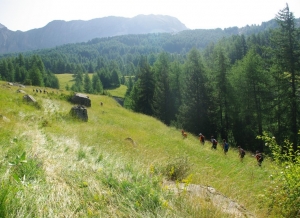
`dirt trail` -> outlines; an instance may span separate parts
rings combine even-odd
[[[218,192],[213,188],[212,187],[192,184],[177,183],[170,181],[164,181],[163,184],[165,187],[177,194],[181,193],[181,192],[185,191],[191,195],[191,196],[195,196],[211,201],[214,206],[216,206],[216,208],[220,208],[223,212],[230,214],[234,217],[239,218],[245,217],[249,218],[253,218],[257,217],[246,209],[246,208]]]

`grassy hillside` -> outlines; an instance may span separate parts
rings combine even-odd
[[[37,99],[36,105],[23,101],[23,94],[15,92],[19,88],[0,81],[0,176],[1,180],[0,197],[0,217],[235,217],[208,197],[192,195],[187,188],[178,194],[170,191],[170,186],[166,186],[164,182],[171,174],[182,178],[186,185],[195,184],[214,187],[217,191],[240,204],[257,217],[266,217],[267,210],[260,196],[266,187],[266,182],[271,174],[270,163],[265,160],[262,169],[258,167],[254,158],[248,153],[242,163],[239,159],[237,151],[231,147],[226,157],[219,146],[216,151],[210,149],[211,145],[208,141],[204,146],[200,144],[196,136],[189,134],[186,140],[182,138],[180,130],[166,126],[154,118],[131,112],[121,107],[109,96],[89,95],[93,105],[88,110],[89,122],[81,122],[70,117],[69,112],[72,106],[66,99],[67,92],[48,90],[49,94],[33,93],[33,86],[22,89]],[[174,185],[179,189],[179,181]]]

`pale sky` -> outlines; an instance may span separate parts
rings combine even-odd
[[[140,14],[156,14],[173,16],[177,18],[190,29],[208,29],[233,27],[234,26],[241,27],[254,24],[260,25],[263,22],[273,19],[280,9],[284,9],[287,2],[296,19],[300,17],[300,0],[205,0],[207,1],[199,0],[0,0],[0,23],[9,29],[14,31],[18,30],[25,31],[32,29],[43,27],[53,20],[63,20],[67,21],[74,20],[88,20],[110,16],[117,16],[130,18]]]

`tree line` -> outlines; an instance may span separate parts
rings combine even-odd
[[[30,85],[46,87],[59,88],[59,82],[57,77],[50,71],[45,69],[44,64],[40,56],[34,55],[28,57],[24,57],[23,54],[19,54],[17,57],[13,57],[3,58],[0,62],[0,80],[3,80],[11,82],[17,82],[21,83],[25,85]]]

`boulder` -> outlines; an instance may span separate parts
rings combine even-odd
[[[17,93],[21,93],[26,94],[26,91],[22,90],[23,89],[19,89],[18,88]]]
[[[72,97],[71,101],[72,103],[80,105],[85,105],[83,106],[90,107],[91,105],[91,101],[88,96],[80,93],[77,93]]]
[[[26,94],[28,95],[24,95],[23,98],[25,100],[28,102],[36,102],[36,101],[33,96]]]
[[[73,106],[70,111],[70,113],[72,116],[82,120],[86,122],[88,121],[88,119],[87,108],[85,106],[81,105],[76,105],[78,106]]]

